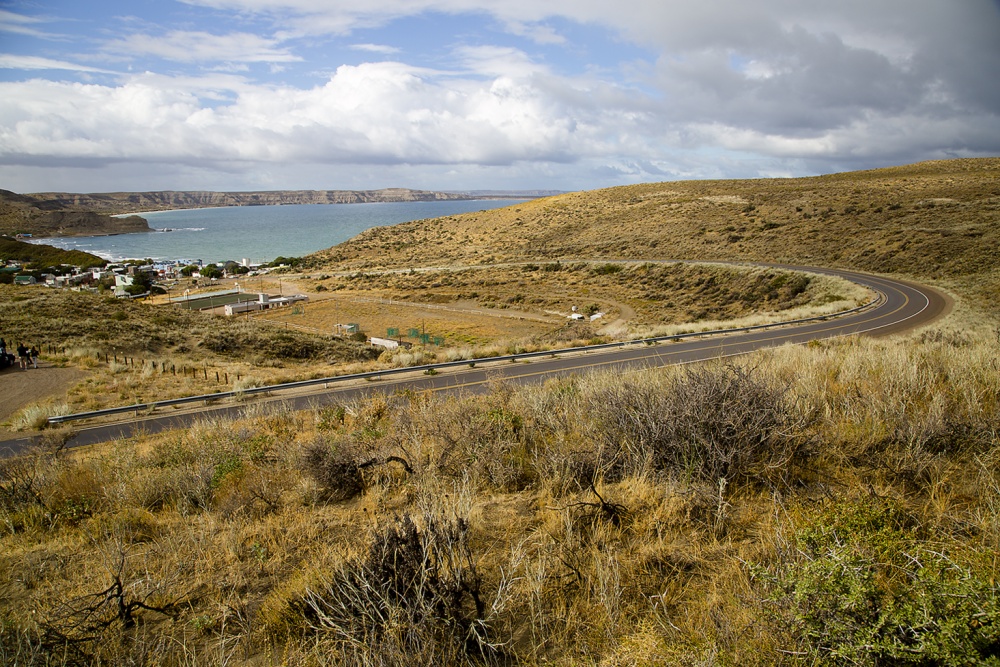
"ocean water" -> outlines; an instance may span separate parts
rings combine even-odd
[[[166,211],[141,214],[155,232],[104,236],[38,239],[34,241],[65,249],[82,250],[112,261],[150,258],[160,262],[201,260],[206,263],[248,259],[252,263],[266,263],[280,256],[289,257],[303,256],[343,242],[370,228],[391,225],[413,220],[439,217],[515,205],[525,200],[474,200],[470,201],[451,201],[314,205],[254,206]]]

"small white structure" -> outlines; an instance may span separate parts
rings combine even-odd
[[[275,308],[286,307],[295,303],[307,301],[308,295],[293,295],[289,296],[273,297],[267,294],[261,293],[256,301],[249,300],[225,305],[224,310],[226,315],[230,316],[241,313],[260,311]]]
[[[116,297],[122,297],[127,295],[126,288],[134,284],[134,277],[129,275],[114,274],[115,282],[114,292]]]
[[[259,302],[251,301],[246,301],[244,302],[239,302],[225,305],[224,309],[227,316],[234,316],[232,315],[248,312],[260,311]]]

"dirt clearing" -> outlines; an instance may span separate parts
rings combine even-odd
[[[87,375],[87,371],[77,368],[56,366],[40,361],[38,369],[30,368],[27,372],[17,368],[10,368],[0,371],[0,429],[0,436],[9,432],[9,419],[27,405],[51,399],[56,402],[65,401],[68,390]]]

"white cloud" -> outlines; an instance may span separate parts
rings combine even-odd
[[[453,52],[456,60],[464,68],[470,72],[489,77],[502,75],[507,76],[524,77],[547,72],[546,68],[532,61],[528,55],[519,49],[504,46],[487,45],[483,46],[458,46]]]
[[[392,46],[380,44],[372,44],[353,44],[349,47],[354,50],[385,55],[393,55],[401,52],[401,49]]]
[[[511,20],[507,20],[505,23],[506,30],[511,34],[525,37],[533,41],[538,44],[561,45],[567,44],[567,39],[550,26],[537,24],[530,24],[519,21]]]
[[[304,90],[286,86],[258,86],[233,76],[181,79],[146,74],[114,87],[36,81],[0,84],[0,93],[7,102],[0,113],[0,155],[3,162],[57,160],[57,156],[106,162],[124,160],[282,163],[292,161],[335,164],[396,163],[509,165],[519,161],[568,162],[581,156],[606,154],[622,146],[606,129],[614,122],[618,133],[639,132],[620,110],[606,105],[596,108],[573,106],[569,95],[557,95],[524,79],[503,75],[485,81],[451,75],[392,62],[340,67],[324,85]],[[588,99],[585,90],[576,99]]]
[[[18,14],[0,9],[0,32],[4,32],[48,39],[59,39],[61,36],[38,30],[32,26],[46,23],[45,19]]]
[[[115,74],[111,71],[64,61],[32,56],[8,54],[0,54],[0,69],[41,70],[59,70],[89,73],[96,73]]]
[[[162,36],[154,36],[146,34],[134,34],[105,44],[104,49],[109,52],[127,55],[154,55],[172,61],[188,63],[203,62],[296,62],[302,59],[280,46],[279,40],[271,39],[248,33],[232,33],[219,35],[196,31],[172,31]]]

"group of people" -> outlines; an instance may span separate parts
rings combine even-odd
[[[19,343],[16,348],[16,356],[8,351],[6,340],[0,337],[0,368],[17,365],[23,370],[27,371],[30,365],[37,370],[38,364],[39,350],[34,346],[28,347],[23,343]]]

